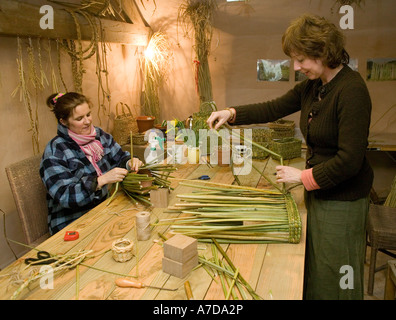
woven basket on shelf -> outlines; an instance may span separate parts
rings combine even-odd
[[[133,115],[130,108],[127,104],[120,102],[116,104],[116,116],[114,120],[114,128],[112,134],[113,137],[118,144],[123,145],[130,143],[130,132],[132,131],[133,135],[138,133],[138,128],[136,119]],[[121,112],[120,114],[118,108],[120,104],[121,108]],[[128,113],[125,112],[125,109],[127,109]]]
[[[246,130],[251,130],[252,132],[251,139],[253,142],[258,144],[266,148],[269,148],[271,142],[271,138],[273,130],[267,129],[269,128],[241,127],[236,127],[236,129],[240,129],[240,134],[244,136],[249,137]],[[265,151],[254,145],[252,147],[252,158],[255,159],[266,159],[269,155],[269,153]]]
[[[119,239],[113,242],[112,245],[112,251],[114,260],[118,262],[125,262],[131,259],[133,255],[132,251],[133,247],[133,243],[130,239],[122,238],[124,239]]]
[[[278,139],[271,142],[270,149],[271,150],[278,154],[282,156],[284,160],[290,159],[298,157],[301,157],[301,149],[302,141],[298,139],[289,137],[289,138]]]
[[[143,138],[145,138],[145,134],[141,134],[140,133],[136,134],[133,134],[132,141],[133,139],[133,144],[136,145],[144,145],[148,142]]]
[[[268,128],[272,129],[273,131],[272,135],[272,139],[280,139],[286,137],[294,137],[295,133],[295,125],[294,121],[280,119],[276,121],[268,123]]]
[[[252,141],[266,148],[269,148],[270,142],[271,142],[272,130],[271,130],[264,128],[253,128],[252,131]],[[268,157],[269,153],[253,145],[252,148],[252,158],[255,159],[264,159]]]

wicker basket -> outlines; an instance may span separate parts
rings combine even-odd
[[[282,156],[284,160],[290,159],[298,157],[301,157],[301,149],[302,141],[298,139],[292,138],[282,138],[284,139],[274,140],[271,143],[270,149],[276,153]]]
[[[145,138],[145,134],[143,134],[137,133],[139,134],[134,134],[132,138],[134,146],[135,145],[144,145],[148,142],[143,138]]]
[[[295,125],[294,121],[280,119],[276,121],[268,123],[268,128],[272,129],[273,131],[272,135],[272,139],[279,139],[287,137],[294,137],[295,133]]]
[[[122,238],[124,239],[119,239],[113,242],[112,245],[112,251],[114,260],[118,262],[125,262],[131,259],[133,255],[132,251],[133,247],[133,243],[130,239]]]
[[[264,128],[252,128],[252,141],[266,148],[269,148],[271,140],[272,132],[274,131]],[[255,159],[266,159],[269,155],[269,153],[263,150],[258,147],[253,145],[252,148],[252,158]]]
[[[251,127],[235,127],[235,129],[240,129],[240,132],[241,136],[246,136],[246,138],[250,137],[247,133],[246,129],[247,130],[252,130],[252,134],[251,139],[253,142],[258,144],[268,149],[270,145],[272,133],[273,131],[269,129],[264,127],[259,128]],[[252,158],[255,159],[266,159],[269,155],[269,153],[254,145],[252,147]]]
[[[138,133],[138,128],[136,118],[132,114],[131,110],[128,105],[121,102],[116,104],[116,116],[114,120],[114,128],[112,134],[113,137],[118,144],[123,145],[130,143],[130,131],[134,134]],[[121,113],[118,112],[119,104],[121,107]],[[124,112],[126,108],[129,113]]]

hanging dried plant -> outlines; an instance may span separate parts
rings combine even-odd
[[[179,8],[178,20],[185,27],[185,35],[188,36],[192,30],[193,33],[195,54],[194,64],[196,88],[198,93],[201,105],[205,102],[209,102],[213,100],[212,95],[212,85],[209,66],[208,57],[210,53],[213,33],[213,17],[214,13],[217,8],[217,4],[216,0],[186,0]]]
[[[108,116],[110,111],[111,94],[109,88],[107,62],[107,44],[103,41],[101,20],[96,16],[101,15],[97,12],[93,13],[89,11],[93,9],[87,3],[96,4],[98,2],[85,1],[85,5],[79,6],[75,9],[66,8],[65,10],[72,16],[75,23],[77,34],[77,40],[63,40],[58,42],[69,55],[71,60],[73,80],[75,91],[82,93],[83,76],[85,72],[84,65],[84,61],[95,55],[96,61],[96,72],[98,79],[98,102],[99,106],[98,111],[98,118],[101,125],[101,111]],[[91,39],[86,47],[83,49],[81,34],[81,29],[79,20],[77,19],[77,15],[83,16],[90,26],[91,30]],[[114,10],[107,7],[103,12],[114,12]],[[51,1],[59,4],[61,3],[57,1]],[[103,83],[103,75],[105,79],[105,83]],[[70,4],[65,4],[66,6],[70,6]],[[108,107],[105,106],[107,102]]]
[[[357,4],[355,5],[360,6],[361,3],[364,3],[364,0],[336,0],[336,4],[337,3],[341,6],[346,5],[350,5]]]
[[[337,6],[338,8],[338,9],[345,5],[356,5],[357,7],[361,7],[361,4],[364,4],[365,0],[335,0],[335,2],[331,9],[332,14],[334,11],[334,7]]]
[[[40,151],[39,144],[39,134],[38,111],[38,105],[36,102],[36,107],[34,111],[31,100],[31,94],[28,87],[28,82],[26,79],[26,75],[23,62],[23,55],[21,39],[18,36],[17,41],[17,62],[19,79],[19,83],[16,89],[12,92],[11,96],[14,98],[19,90],[20,96],[20,100],[24,104],[28,114],[30,125],[29,131],[31,131],[32,135],[32,141],[33,153],[37,155]],[[34,58],[33,47],[30,39],[28,50],[28,74],[27,76],[36,88],[38,87],[34,63]]]
[[[154,116],[157,124],[160,120],[159,89],[166,79],[172,64],[173,57],[173,53],[171,49],[171,46],[165,34],[161,32],[156,32],[151,37],[145,52],[140,61],[141,69],[144,75],[144,98],[143,111],[145,115]]]

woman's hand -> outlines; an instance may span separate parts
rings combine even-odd
[[[123,168],[121,168],[117,167],[113,169],[98,177],[97,179],[98,185],[97,189],[101,189],[104,185],[123,181],[123,180],[128,173],[128,170]]]
[[[293,167],[287,166],[276,166],[276,171],[277,169],[276,176],[276,182],[279,183],[301,183],[301,170]]]
[[[232,118],[233,118],[234,114],[234,113],[233,109],[227,109],[225,110],[224,110],[213,112],[207,120],[207,123],[210,129],[218,129],[224,124]],[[218,122],[215,124],[216,120]]]
[[[140,167],[144,164],[140,159],[136,158],[132,158],[132,164],[130,159],[128,162],[128,164],[131,169],[131,171],[133,171],[137,172],[139,170],[139,166]]]

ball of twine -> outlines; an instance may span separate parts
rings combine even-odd
[[[140,240],[147,240],[149,239],[151,235],[150,224],[150,219],[151,217],[150,212],[146,211],[141,211],[136,214],[136,223],[137,239]]]
[[[112,251],[114,260],[118,262],[125,262],[131,259],[133,255],[132,251],[134,243],[130,240],[126,238],[122,238],[124,239],[119,239],[113,242],[112,245]]]

